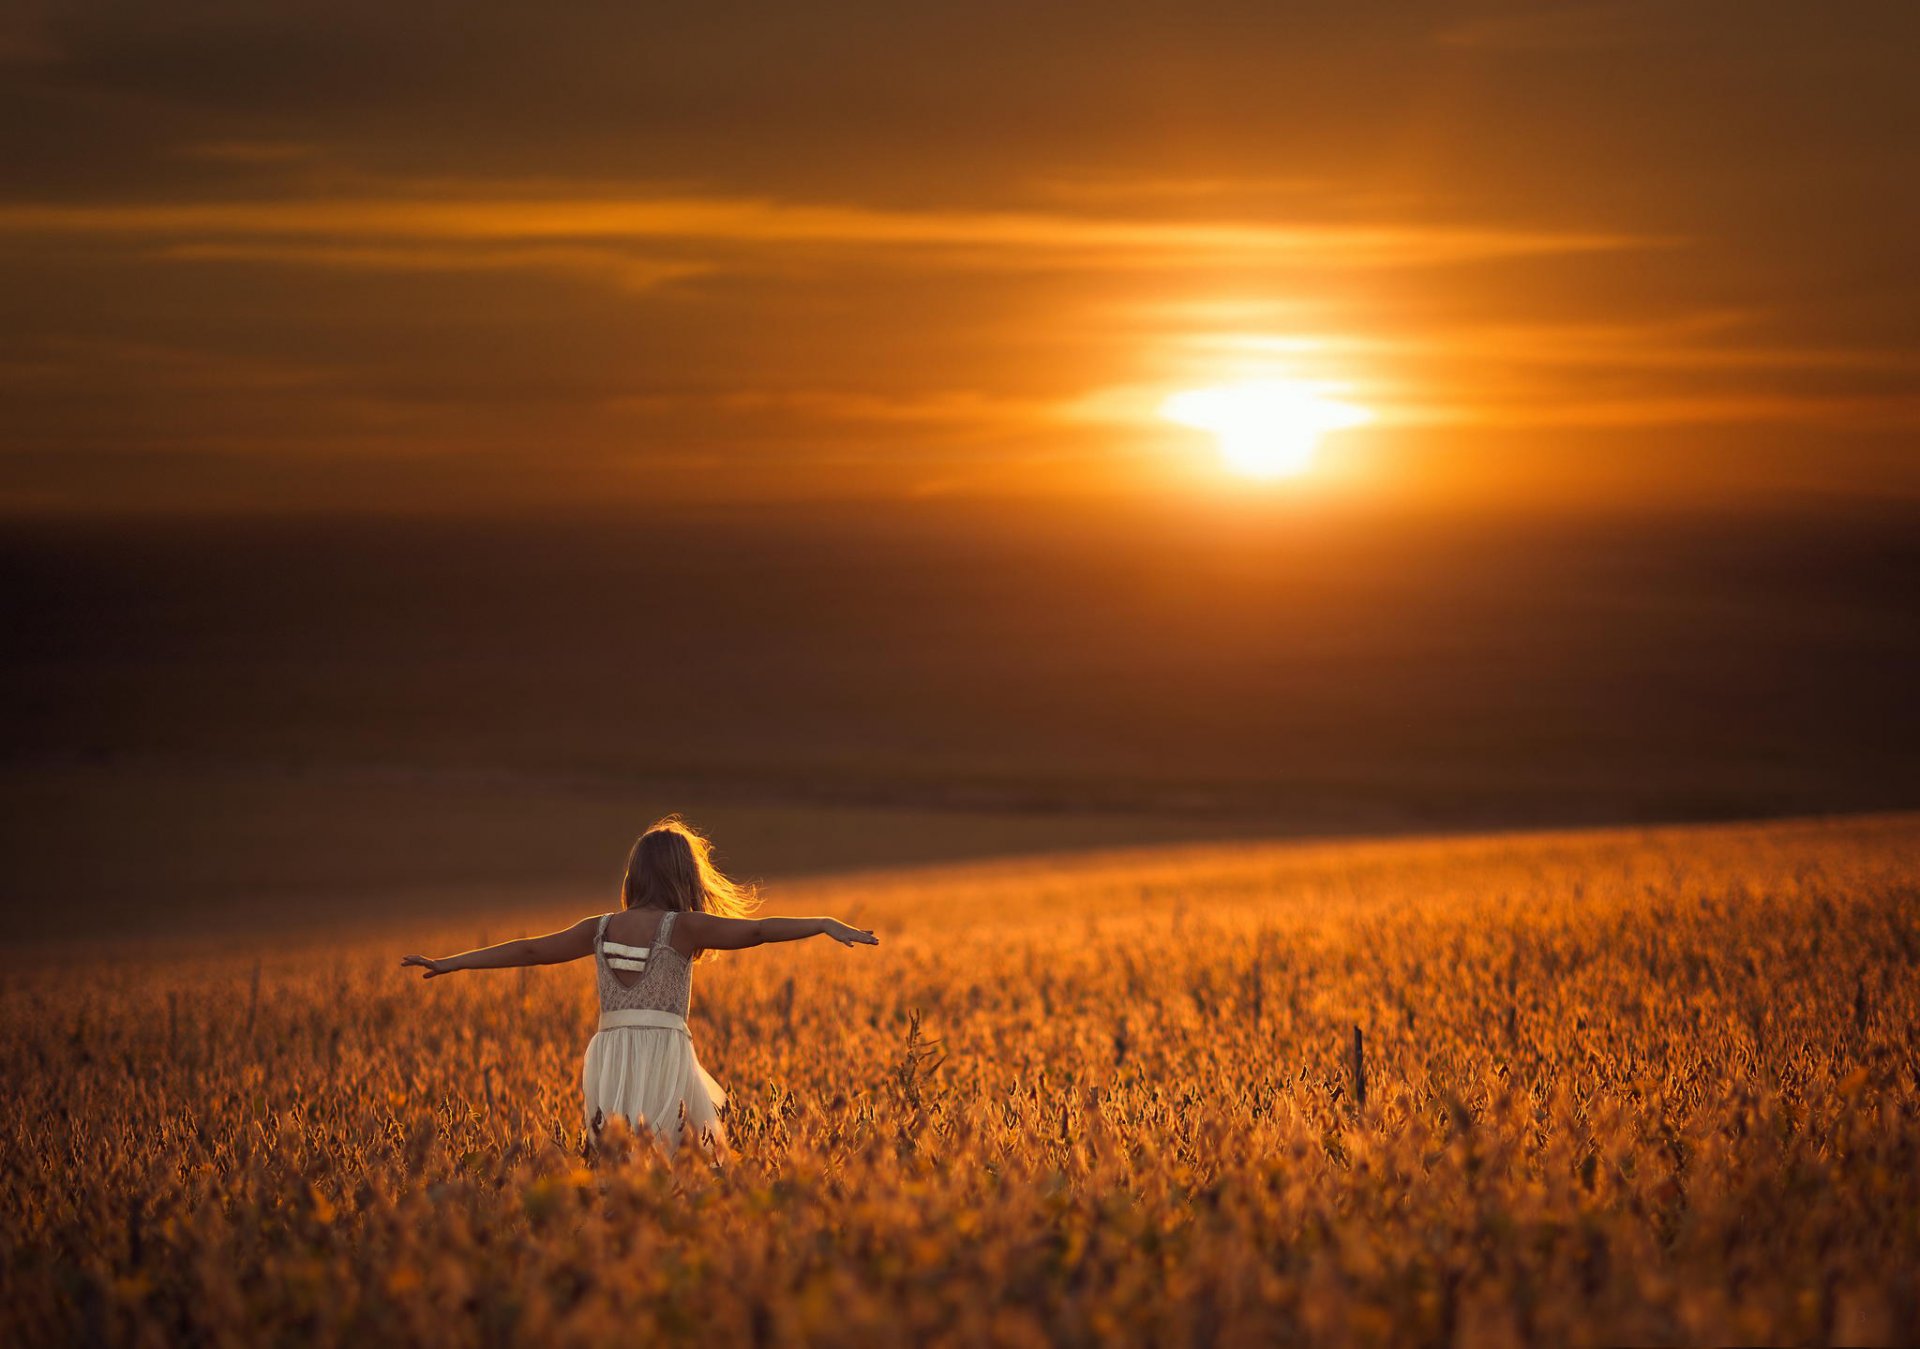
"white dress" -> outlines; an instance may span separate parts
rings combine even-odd
[[[724,1148],[726,1136],[717,1111],[727,1100],[724,1091],[699,1063],[685,1019],[691,996],[690,959],[669,944],[676,913],[668,912],[661,919],[651,947],[635,947],[605,939],[610,914],[601,916],[593,944],[600,1009],[599,1029],[587,1048],[583,1072],[584,1110],[589,1129],[596,1133],[614,1115],[624,1116],[635,1130],[649,1126],[669,1153],[678,1145],[684,1127]],[[616,973],[639,976],[624,984]]]

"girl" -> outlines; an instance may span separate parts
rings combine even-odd
[[[400,964],[424,968],[426,979],[458,971],[563,963],[594,955],[600,1010],[599,1029],[587,1048],[583,1073],[584,1109],[589,1128],[595,1135],[614,1114],[624,1115],[635,1128],[649,1124],[670,1153],[680,1139],[681,1119],[719,1152],[725,1152],[725,1133],[717,1114],[726,1094],[697,1061],[685,1018],[690,1002],[690,965],[703,954],[825,935],[845,945],[878,943],[874,934],[827,917],[748,919],[759,902],[751,888],[731,881],[712,864],[710,842],[675,815],[651,825],[632,848],[622,888],[623,911],[586,918],[569,929],[538,938],[517,940],[440,959],[409,954]]]

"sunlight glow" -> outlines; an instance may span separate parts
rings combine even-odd
[[[1166,421],[1214,433],[1225,465],[1235,472],[1258,479],[1297,476],[1311,469],[1323,434],[1372,421],[1371,412],[1331,397],[1328,385],[1296,380],[1258,380],[1177,392],[1164,400],[1158,413]]]

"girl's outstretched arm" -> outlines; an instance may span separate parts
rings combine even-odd
[[[829,917],[739,919],[694,912],[683,914],[672,937],[677,945],[683,938],[694,949],[737,950],[769,943],[795,941],[824,934],[847,946],[857,944],[878,945],[878,940],[872,931],[856,928]]]
[[[596,915],[582,920],[571,928],[536,938],[515,940],[438,959],[417,955],[405,956],[401,966],[417,966],[426,970],[425,978],[466,970],[492,969],[563,963],[581,958],[592,953],[594,932],[599,919]]]

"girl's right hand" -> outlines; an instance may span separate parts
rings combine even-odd
[[[444,961],[419,955],[408,955],[400,962],[403,967],[414,966],[422,968],[426,971],[424,978],[429,979],[452,972]]]
[[[878,940],[872,931],[853,927],[834,919],[828,919],[824,921],[823,933],[843,945],[850,946],[856,944],[878,945]]]

